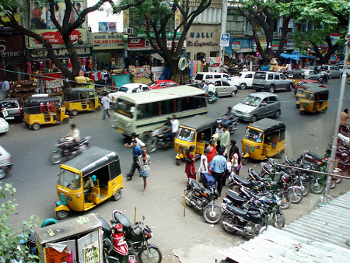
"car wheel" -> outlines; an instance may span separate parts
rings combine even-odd
[[[257,116],[255,115],[253,115],[251,119],[252,124],[253,123],[257,121]]]
[[[274,93],[275,91],[275,87],[274,86],[270,86],[269,91],[269,92]]]
[[[2,179],[6,177],[7,175],[7,171],[3,169],[0,169],[0,179]]]
[[[291,85],[290,83],[287,88],[287,91],[291,91],[293,87],[292,83]]]
[[[247,88],[247,84],[245,83],[241,83],[240,85],[240,89],[242,89],[243,90]]]
[[[236,96],[237,92],[237,90],[233,90],[231,93],[231,96],[234,97]]]
[[[330,74],[329,73],[328,79],[332,79],[332,75]]]
[[[277,110],[275,113],[274,117],[277,118],[280,116],[280,110]]]

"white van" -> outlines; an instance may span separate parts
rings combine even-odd
[[[213,72],[198,72],[195,77],[194,79],[194,83],[201,83],[203,80],[206,81],[212,82],[216,80],[221,80],[224,78],[226,78],[226,80],[230,81],[230,77],[227,73]]]

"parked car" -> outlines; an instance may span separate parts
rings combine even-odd
[[[176,82],[169,80],[158,80],[153,82],[148,86],[152,89],[157,89],[166,88],[170,87],[179,86]]]
[[[23,113],[22,108],[23,104],[22,101],[17,98],[7,98],[5,99],[0,101],[0,106],[1,112],[4,108],[5,110],[5,115],[7,114],[7,116],[5,116],[2,114],[4,118],[4,119],[8,120],[13,119],[22,119],[23,117]]]
[[[295,95],[297,91],[305,85],[310,84],[314,84],[320,87],[326,88],[327,90],[327,87],[322,84],[318,81],[317,80],[313,80],[309,79],[310,80],[302,80],[297,83],[294,88],[294,93]]]
[[[127,93],[136,93],[141,92],[148,91],[151,89],[146,84],[140,83],[127,83],[129,84],[125,84],[120,87],[117,92],[113,92],[108,94],[108,98],[110,99],[111,103],[114,103],[119,96],[124,94]],[[142,88],[141,90],[140,88],[140,84]]]
[[[0,118],[0,133],[6,133],[9,129],[9,125],[7,121],[3,118]]]
[[[209,83],[209,85],[214,84],[216,90],[219,97],[224,96],[236,96],[237,92],[237,86],[231,85],[228,81],[220,80],[216,80],[216,81]]]
[[[226,80],[230,80],[230,76],[226,73],[214,72],[198,72],[195,77],[193,82],[196,83],[200,83],[203,81],[207,81],[212,82],[216,80],[221,80],[224,78],[226,78]]]
[[[321,78],[321,74],[315,71],[316,70],[308,69],[301,69],[303,75],[305,79],[316,80],[320,80]]]
[[[267,117],[273,117],[278,118],[281,113],[281,104],[278,96],[272,93],[266,92],[259,92],[257,93],[253,93],[244,98],[241,103],[236,104],[232,109],[232,111],[236,117],[245,121],[255,122],[256,120]]]
[[[329,74],[328,77],[329,79],[334,78],[340,78],[342,72],[339,68],[338,66],[330,65],[320,65],[322,66],[318,66],[314,68],[319,72],[323,70],[324,70]]]
[[[7,175],[9,170],[11,169],[13,164],[12,161],[12,157],[10,153],[8,152],[0,145],[0,179],[2,179]]]
[[[257,73],[256,71],[253,81],[253,87],[257,92],[262,91],[268,91],[273,93],[274,92],[278,90],[285,89],[283,90],[291,91],[293,88],[293,81],[289,79],[286,78],[284,74],[278,72],[274,72],[258,71]]]
[[[229,81],[230,83],[239,87],[240,89],[251,88],[253,84],[253,80],[255,75],[255,72],[251,71],[243,71],[239,73],[238,76],[231,77],[231,81]]]

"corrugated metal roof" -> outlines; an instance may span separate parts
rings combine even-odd
[[[281,230],[271,227],[261,235],[236,247],[221,251],[223,255],[239,263],[262,262],[318,262],[322,263],[335,262],[350,262],[350,192],[349,192],[333,200],[328,204],[313,211],[309,214],[300,218]]]

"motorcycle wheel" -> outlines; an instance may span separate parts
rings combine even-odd
[[[289,197],[288,193],[283,193],[281,196],[282,202],[281,207],[280,205],[281,209],[288,209],[290,207],[291,203],[290,197]]]
[[[176,159],[176,165],[178,166],[182,163],[182,159]]]
[[[330,189],[334,189],[336,186],[336,181],[335,180],[331,180]]]
[[[322,179],[316,180],[316,178],[315,178],[311,180],[310,187],[311,192],[315,194],[321,194],[323,191],[325,187],[325,183]]]
[[[310,183],[306,181],[303,181],[301,187],[302,192],[304,197],[307,196],[307,195],[310,191]]]
[[[278,212],[276,211],[272,216],[272,225],[277,228],[280,229],[282,229],[285,225],[285,217],[283,213],[282,212]]]
[[[210,224],[217,224],[221,219],[222,214],[221,210],[219,206],[215,204],[211,204],[207,206],[207,207],[203,212],[203,216],[206,222]]]
[[[148,249],[146,246],[142,246],[138,254],[138,257],[140,261],[140,263],[160,263],[162,260],[162,254],[158,247],[156,247],[150,244],[149,246],[148,244]]]
[[[156,151],[156,147],[154,143],[150,144],[147,148],[148,148],[148,152],[151,153],[155,152]]]
[[[2,179],[6,177],[7,175],[7,171],[3,169],[0,169],[0,179]]]
[[[225,215],[223,218],[222,223],[222,227],[224,230],[226,232],[230,234],[234,234],[238,231],[233,228],[224,224],[224,222],[232,225],[236,225],[235,221],[237,221],[237,219],[236,218],[232,218],[232,216],[230,215]]]
[[[188,189],[189,190],[186,190],[185,195],[188,199],[192,199],[191,198],[193,194],[193,190],[192,189]],[[190,207],[194,206],[186,199],[186,201],[185,201],[187,206]]]
[[[60,163],[62,159],[61,152],[59,151],[55,151],[50,154],[49,159],[50,163],[54,165],[55,164],[56,164]]]
[[[290,187],[288,190],[288,195],[290,196],[291,202],[295,204],[299,203],[303,199],[303,195],[302,191],[299,187],[293,186],[295,187]]]

